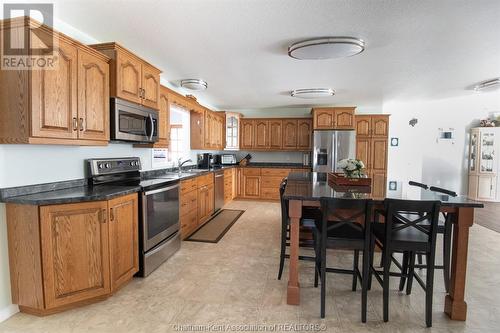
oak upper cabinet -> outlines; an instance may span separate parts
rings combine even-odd
[[[388,131],[389,121],[387,115],[360,115],[355,117],[355,123],[356,135],[359,137],[375,137],[388,138]]]
[[[159,115],[158,122],[159,120],[158,131],[158,141],[159,142],[155,143],[155,147],[161,147],[166,148],[169,146],[170,138],[170,104],[168,96],[168,89],[162,86],[160,87],[159,108]]]
[[[109,43],[95,44],[90,46],[111,58],[110,69],[110,92],[111,96],[120,98],[146,106],[155,109],[159,110],[160,86],[160,75],[161,71],[133,53],[117,43],[113,42]]]
[[[78,50],[78,109],[79,137],[85,139],[102,140],[106,141],[109,140],[109,68],[107,61],[96,57],[92,54],[84,50]]]
[[[357,115],[355,118],[355,128],[357,137],[369,137],[371,136],[372,126],[372,122],[373,116],[369,116]]]
[[[354,119],[355,107],[332,107],[330,108],[316,108],[312,109],[313,119],[313,128],[319,130],[348,129],[355,129]]]
[[[334,108],[316,108],[312,110],[313,116],[314,125],[314,129],[333,129],[334,127],[334,123],[335,113],[333,109]]]
[[[294,150],[296,149],[298,144],[297,131],[297,120],[293,119],[285,119],[287,120],[283,120],[283,141],[282,146],[284,150]]]
[[[297,149],[300,150],[311,150],[312,148],[312,120],[310,119],[298,119],[297,122]]]
[[[47,55],[52,61],[53,66],[28,70],[23,69],[0,70],[0,110],[0,143],[64,144],[69,145],[106,145],[109,140],[109,58],[97,51],[29,18],[22,17],[9,20],[10,26],[4,25],[5,20],[0,22],[1,34],[22,35],[26,30],[31,37],[28,42],[31,48],[44,48],[46,43],[53,47],[53,53]],[[28,28],[37,30],[37,36]]]
[[[109,233],[107,202],[103,201],[82,203],[44,206],[40,207],[40,231],[43,268],[44,297],[47,310],[96,297],[105,295],[110,293]]]
[[[109,238],[110,260],[111,289],[116,290],[130,280],[139,269],[138,255],[139,251],[138,246],[138,197],[136,193],[113,199],[108,202],[109,212]]]
[[[264,149],[269,147],[269,121],[267,120],[261,119],[257,119],[254,124],[255,130],[254,144],[254,148],[259,149]]]
[[[241,118],[240,123],[240,148],[243,149],[252,149],[254,145],[254,121],[250,119]]]
[[[270,120],[268,124],[269,140],[269,148],[274,149],[281,149],[282,147],[282,120]]]

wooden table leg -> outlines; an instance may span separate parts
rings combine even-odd
[[[469,228],[472,226],[474,217],[474,208],[458,208],[453,217],[455,221],[453,232],[452,260],[451,265],[451,277],[449,294],[445,297],[445,303],[444,312],[453,320],[465,321],[467,313],[467,305],[464,299],[467,265],[467,259],[469,232]]]
[[[290,247],[289,270],[289,278],[287,292],[287,304],[294,305],[300,305],[300,288],[298,280],[299,248],[299,230],[302,211],[302,201],[298,200],[290,200],[289,203],[290,235]]]

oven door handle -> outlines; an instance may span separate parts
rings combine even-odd
[[[172,186],[171,186],[154,190],[144,192],[145,197],[146,196],[150,195],[167,191],[174,189],[179,187],[179,184],[177,184]]]
[[[149,113],[148,118],[150,122],[150,127],[151,127],[150,131],[151,131],[149,135],[148,136],[149,141],[153,141],[152,140],[154,133],[154,123],[153,118],[151,114],[150,115]]]

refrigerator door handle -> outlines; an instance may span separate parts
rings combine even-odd
[[[332,156],[332,172],[336,172],[337,166],[338,147],[338,141],[337,132],[335,132],[333,133],[332,144],[332,151],[333,149]]]

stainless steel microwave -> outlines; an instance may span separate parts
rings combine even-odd
[[[140,105],[116,98],[111,98],[110,112],[111,140],[147,143],[156,142],[158,139],[158,111]]]

